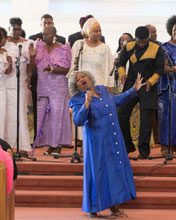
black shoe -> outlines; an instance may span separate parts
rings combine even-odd
[[[133,145],[130,149],[127,149],[127,152],[128,154],[136,151],[136,149]]]
[[[46,156],[51,155],[52,151],[53,153],[54,148],[50,147],[49,147],[46,152],[45,152],[42,154]]]
[[[77,147],[82,147],[83,143],[83,141],[81,140],[77,140]]]
[[[51,154],[53,156],[57,156],[55,158],[60,156],[62,148],[60,145],[59,147],[55,148],[54,149]]]
[[[138,159],[148,159],[150,157],[148,155],[144,154],[139,154],[138,157]]]

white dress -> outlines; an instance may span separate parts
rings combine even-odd
[[[0,123],[1,121],[0,126],[0,138],[3,139],[5,138],[5,132],[6,116],[6,95],[5,78],[5,73],[8,67],[7,56],[7,52],[2,53],[4,54],[0,54]]]
[[[27,77],[27,64],[28,66],[30,60],[29,51],[29,43],[28,41],[22,42],[16,44],[12,42],[6,41],[5,47],[6,51],[7,49],[8,55],[12,57],[12,71],[10,74],[6,75],[6,80],[5,78],[6,83],[7,99],[6,123],[6,130],[5,137],[4,139],[13,147],[17,146],[16,145],[17,136],[16,132],[17,124],[17,92],[16,61],[19,54],[19,45],[22,45],[21,55],[20,62],[20,101],[19,124],[20,122],[19,129],[19,149],[28,151],[31,150],[29,133],[27,117],[27,81],[26,83]]]
[[[78,68],[80,70],[84,70],[89,71],[94,75],[96,83],[96,85],[102,85],[110,87],[114,86],[114,80],[113,76],[109,76],[113,66],[113,57],[110,49],[108,45],[104,43],[100,44],[101,45],[94,47],[90,47],[89,44],[88,46],[84,40],[77,40],[74,44],[72,48],[72,61],[70,73],[74,68],[75,64],[74,66],[75,57],[77,57],[82,43],[80,42],[84,42],[84,44],[82,52],[80,55],[79,63]]]

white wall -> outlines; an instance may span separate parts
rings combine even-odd
[[[15,16],[21,17],[23,21],[23,27],[28,35],[40,32],[40,17],[45,13],[49,13],[53,15],[58,32],[58,34],[68,37],[68,35],[79,30],[79,26],[78,22],[80,17],[89,14],[94,15],[99,21],[101,23],[103,35],[106,37],[106,41],[109,45],[114,53],[117,47],[117,42],[120,35],[124,32],[129,32],[133,34],[136,27],[140,25],[144,25],[150,23],[156,26],[158,31],[158,40],[162,41],[166,41],[170,38],[165,29],[165,25],[167,18],[176,13],[176,0],[101,0],[0,0],[0,5],[1,11],[0,18],[0,25],[7,28],[9,18]]]

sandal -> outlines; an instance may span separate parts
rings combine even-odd
[[[92,213],[92,212],[88,214],[88,217],[91,218],[99,218],[100,216],[96,213]]]
[[[111,208],[110,206],[111,214],[109,215],[113,216],[120,217],[127,217],[127,216],[122,209],[118,209],[116,206],[112,206]]]
[[[110,216],[123,217],[127,217],[127,214],[124,213],[124,211],[119,209],[119,210],[115,212],[111,211],[111,212]]]

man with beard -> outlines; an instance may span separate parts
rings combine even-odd
[[[151,120],[153,112],[157,109],[157,82],[164,69],[164,55],[161,47],[156,43],[150,40],[149,35],[149,30],[143,26],[139,26],[135,31],[135,40],[128,42],[120,58],[118,71],[122,81],[124,83],[124,87],[123,91],[127,90],[133,86],[136,80],[137,74],[140,73],[143,78],[143,82],[146,82],[146,86],[142,87],[138,92],[138,96],[129,101],[119,108],[119,119],[122,131],[125,141],[128,153],[135,151],[135,147],[132,141],[130,130],[130,116],[134,107],[138,102],[140,105],[140,126],[138,146],[139,152],[138,159],[147,159],[150,153],[150,149],[151,125]],[[129,69],[126,77],[125,71],[125,67],[128,60],[129,60]]]

